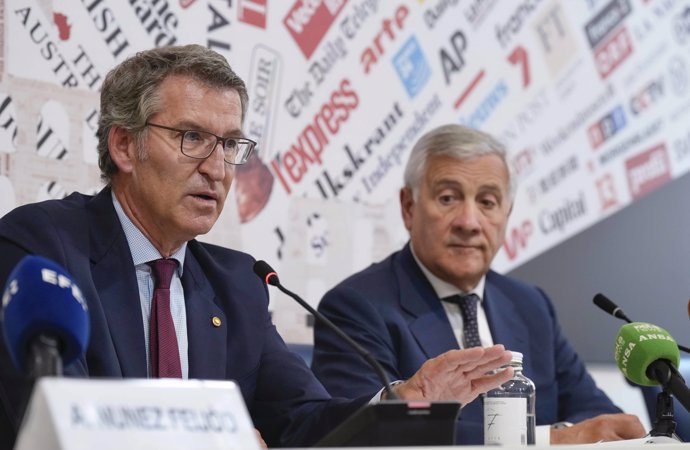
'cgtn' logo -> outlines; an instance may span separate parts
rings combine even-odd
[[[324,36],[345,4],[347,0],[298,0],[288,12],[283,21],[289,32],[295,40],[305,57],[309,59]]]
[[[669,160],[665,144],[661,144],[652,148],[629,159],[625,163],[629,188],[632,196],[635,200],[640,197],[671,180],[671,176]]]

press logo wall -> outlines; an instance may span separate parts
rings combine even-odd
[[[283,23],[297,44],[306,59],[309,59],[335,20],[337,16],[346,4],[347,0],[297,0],[289,10],[287,14],[284,18]]]
[[[409,97],[413,98],[423,89],[430,77],[431,71],[417,40],[413,35],[408,40],[393,57],[393,64],[399,77],[403,84]]]
[[[623,129],[626,125],[626,120],[625,113],[622,106],[619,105],[610,112],[588,128],[588,135],[592,148],[596,149]]]
[[[460,2],[460,0],[438,0],[435,4],[428,8],[424,10],[423,16],[425,25],[430,29],[434,29],[436,25],[446,13],[453,10]]]
[[[320,195],[325,199],[337,198],[350,185],[352,180],[357,177],[365,164],[380,151],[382,147],[386,145],[388,136],[396,129],[404,116],[404,112],[397,100],[383,119],[379,119],[376,129],[368,133],[366,141],[353,147],[349,143],[344,145],[343,151],[346,156],[344,163],[330,167],[325,167],[315,180],[315,185]],[[355,192],[351,194],[351,198],[356,201],[361,200],[362,195],[356,187]]]
[[[180,22],[175,11],[170,6],[168,0],[159,0],[151,3],[147,0],[129,0],[128,2],[141,25],[152,40],[154,46],[159,47],[174,45],[177,41],[177,29]]]
[[[279,53],[268,47],[259,44],[252,52],[250,73],[248,81],[248,88],[250,96],[245,119],[245,134],[258,143],[254,155],[247,163],[236,168],[235,179],[235,195],[240,222],[245,223],[250,221],[262,211],[268,202],[273,188],[274,177],[264,163],[270,161],[273,155],[274,148],[272,140],[275,116],[279,94],[279,87],[282,71],[282,61]]]
[[[527,248],[530,240],[534,232],[534,227],[532,221],[529,219],[525,219],[520,225],[512,228],[506,235],[503,246],[507,257],[511,261],[515,260],[521,252]]]
[[[632,96],[629,103],[631,112],[636,116],[648,110],[658,103],[664,95],[664,90],[663,77],[661,77],[652,81],[645,86],[638,92]]]
[[[227,56],[232,47],[228,37],[229,31],[230,21],[225,13],[229,12],[224,8],[221,9],[214,7],[212,3],[208,3],[208,16],[210,20],[206,26],[206,46],[209,48]]]
[[[268,0],[239,0],[237,6],[237,17],[239,21],[259,28],[266,29],[266,21],[268,6],[267,4]]]
[[[459,122],[471,128],[481,129],[484,124],[496,110],[502,102],[508,96],[509,89],[504,80],[500,80],[484,98],[479,105],[469,116],[460,118]]]
[[[576,198],[564,198],[560,205],[554,207],[550,207],[542,211],[538,216],[539,227],[542,232],[546,235],[556,231],[563,233],[570,224],[580,218],[584,217],[587,212],[587,207],[584,193],[580,192]]]
[[[540,48],[550,73],[552,77],[556,77],[564,68],[570,65],[578,57],[579,51],[574,31],[563,9],[563,3],[552,1],[548,4],[545,4],[541,12],[535,17],[534,24],[534,28],[539,40]]]
[[[465,66],[464,54],[467,48],[467,40],[464,33],[460,30],[455,30],[449,38],[450,49],[446,48],[441,48],[439,51],[439,57],[441,62],[441,66],[444,74],[444,80],[446,85],[450,84],[452,75],[457,75]]]
[[[673,30],[677,41],[682,45],[686,44],[690,38],[690,6],[687,6],[682,12],[674,17],[673,22]]]
[[[671,180],[671,172],[668,155],[666,149],[666,145],[662,143],[650,149],[632,157],[625,162],[626,171],[629,189],[633,198],[637,199],[641,197]]]
[[[627,30],[622,24],[626,16],[630,14],[632,9],[628,0],[612,0],[585,25],[585,31],[590,45],[594,50],[595,63],[601,77],[605,79],[633,52],[632,41]]]
[[[613,176],[609,173],[595,180],[595,183],[599,197],[600,203],[600,210],[603,212],[608,210],[618,205],[619,203],[618,194]]]
[[[37,51],[53,73],[57,82],[64,87],[73,88],[79,86],[79,79],[74,70],[68,62],[68,58],[60,52],[59,46],[56,41],[51,35],[52,24],[46,22],[40,13],[30,7],[26,7],[14,11],[14,12]]]
[[[511,43],[513,38],[520,33],[522,28],[529,17],[537,8],[541,0],[523,0],[519,3],[510,2],[511,5],[517,5],[517,6],[506,20],[496,24],[494,29],[496,39],[502,48],[507,48]]]
[[[369,74],[377,63],[386,53],[388,48],[393,42],[397,40],[405,25],[410,12],[409,8],[402,3],[396,10],[392,19],[387,17],[382,20],[381,27],[374,37],[370,44],[366,46],[361,55],[360,61],[364,74]]]
[[[278,154],[271,162],[272,171],[278,178],[286,193],[290,194],[293,186],[300,183],[311,167],[315,165],[319,166],[323,164],[322,155],[332,138],[338,134],[343,124],[350,118],[352,110],[356,109],[359,104],[359,95],[352,89],[350,80],[346,78],[340,82],[337,89],[332,92],[327,102],[323,104],[311,122],[303,128],[296,141],[282,154]]]
[[[16,151],[17,145],[17,138],[18,130],[14,105],[10,96],[0,92],[0,152],[4,152],[7,153]]]
[[[588,41],[593,50],[612,32],[612,30],[622,23],[625,17],[629,15],[632,9],[628,0],[612,0],[601,9],[585,26],[585,30]]]
[[[102,0],[83,0],[82,2],[93,22],[95,28],[113,57],[117,59],[120,55],[124,55],[131,47],[118,18],[115,15],[112,9],[107,6]]]
[[[660,119],[657,119],[638,131],[634,129],[623,139],[615,145],[603,150],[599,156],[599,161],[601,165],[604,165],[633,150],[637,149],[655,136],[660,133],[664,122]]]
[[[462,12],[464,17],[472,28],[474,30],[481,26],[489,14],[489,13],[497,2],[497,0],[470,0],[468,1],[463,1],[462,5],[464,8]]]

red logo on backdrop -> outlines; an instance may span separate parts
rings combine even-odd
[[[527,88],[530,83],[530,71],[529,67],[528,54],[526,50],[520,45],[509,55],[508,59],[511,64],[520,66],[522,74],[522,87]]]
[[[601,77],[605,80],[632,52],[632,42],[626,28],[622,27],[619,31],[614,34],[609,40],[600,45],[594,54],[597,68]]]
[[[602,211],[606,211],[608,209],[617,205],[618,201],[614,180],[611,174],[607,174],[596,181],[596,184],[599,195]]]
[[[481,69],[479,73],[477,74],[466,88],[461,94],[454,102],[454,109],[458,109],[462,105],[465,100],[476,87],[483,77],[484,77],[485,73],[484,69]]]
[[[185,9],[192,5],[196,0],[179,0],[179,3],[182,8]]]
[[[58,13],[53,13],[53,20],[55,24],[58,29],[59,35],[59,39],[65,41],[69,39],[71,31],[71,27],[68,22],[68,18],[64,14]]]
[[[265,29],[266,27],[267,3],[268,0],[240,0],[238,4],[238,20],[244,23],[260,28]]]
[[[306,58],[309,59],[316,48],[334,21],[336,17],[348,0],[298,0],[288,12],[283,22]]]
[[[514,260],[517,256],[520,250],[527,247],[528,240],[532,234],[533,230],[533,223],[529,220],[525,220],[520,226],[513,228],[506,238],[503,246],[510,261]]]
[[[638,154],[627,160],[625,164],[629,188],[632,196],[636,199],[663,185],[671,179],[670,165],[668,155],[665,144],[660,144],[642,153]]]

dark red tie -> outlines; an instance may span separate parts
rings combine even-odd
[[[149,344],[151,363],[151,376],[155,378],[182,378],[178,344],[170,307],[170,284],[173,274],[177,267],[177,261],[173,259],[159,259],[147,263],[152,267],[155,286],[151,307],[149,330]]]

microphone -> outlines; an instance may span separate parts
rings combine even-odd
[[[597,293],[593,299],[593,303],[605,312],[615,317],[623,320],[628,323],[632,323],[632,320],[628,318],[626,314],[622,310],[622,309],[611,300],[603,294]],[[690,353],[690,348],[679,344],[677,344],[677,348],[682,351],[686,353]],[[689,301],[688,306],[689,316],[690,314],[690,303]]]
[[[622,326],[616,338],[614,353],[617,366],[627,379],[636,384],[646,386],[661,385],[664,389],[668,389],[683,406],[686,410],[690,411],[690,391],[677,369],[680,361],[680,356],[677,343],[665,329],[652,324],[640,322],[633,322]]]
[[[254,264],[253,269],[256,275],[268,285],[276,286],[281,291],[295,300],[304,308],[316,317],[317,320],[324,324],[346,342],[363,358],[373,367],[383,384],[389,400],[397,400],[399,399],[392,389],[389,379],[378,361],[365,349],[334,324],[326,317],[293,292],[286,289],[280,282],[276,272],[264,260],[259,260]]]
[[[594,304],[607,313],[613,316],[623,320],[628,323],[632,322],[622,310],[622,309],[607,297],[601,293],[597,293],[593,299]]]
[[[63,366],[68,365],[85,353],[89,338],[90,326],[86,303],[79,288],[64,268],[54,262],[42,257],[29,255],[24,257],[13,270],[6,283],[2,299],[2,311],[0,315],[4,331],[5,341],[14,364],[20,370],[26,373],[32,378],[47,376],[62,376]]]

